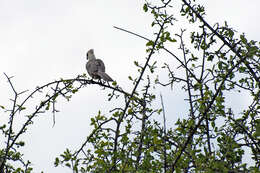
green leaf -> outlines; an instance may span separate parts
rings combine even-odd
[[[21,111],[26,109],[26,107],[20,107],[19,111],[20,110]]]
[[[21,146],[24,146],[26,144],[22,141],[20,141],[14,144]]]
[[[72,92],[73,94],[77,92],[79,90],[77,89],[73,89]]]
[[[0,126],[0,130],[1,129],[7,128],[6,127],[5,123],[4,125]]]
[[[208,62],[209,61],[212,61],[214,59],[214,55],[211,55],[207,57]]]
[[[173,38],[168,38],[170,39],[166,39],[169,40],[171,42],[177,42],[177,40]]]
[[[145,4],[143,5],[143,9],[146,13],[148,10],[148,8],[147,4]]]
[[[177,40],[170,37],[170,33],[169,32],[165,32],[165,39],[171,42],[177,42]]]
[[[49,110],[50,106],[50,102],[48,102],[46,107],[45,110]]]
[[[256,132],[255,133],[256,137],[259,137],[260,135],[260,119],[256,120]]]
[[[154,44],[154,42],[150,40],[150,42],[149,40],[146,44],[146,46],[153,46]]]
[[[220,61],[218,64],[219,71],[220,70],[224,69],[223,68],[222,64],[224,63]]]
[[[112,83],[113,86],[116,86],[117,84],[116,80],[115,82],[114,80]]]
[[[247,39],[246,39],[244,34],[240,35],[241,42],[245,44],[247,43]]]
[[[70,163],[67,163],[64,165],[68,167],[71,168],[71,164]]]
[[[55,160],[54,164],[56,168],[58,166],[60,162],[58,157],[56,157]]]
[[[128,109],[128,114],[132,114],[133,113],[133,109],[131,108]]]

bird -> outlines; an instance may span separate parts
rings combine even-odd
[[[86,59],[88,60],[86,64],[86,69],[89,75],[94,79],[102,79],[108,82],[114,81],[113,80],[109,75],[105,73],[105,67],[104,62],[100,59],[96,59],[95,55],[94,54],[94,49],[90,49],[86,54]]]

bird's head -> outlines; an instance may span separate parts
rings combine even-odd
[[[87,60],[93,57],[94,55],[94,49],[90,49],[87,53],[86,56]]]

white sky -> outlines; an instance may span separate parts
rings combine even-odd
[[[88,49],[94,48],[96,56],[104,60],[108,74],[117,81],[120,86],[127,90],[130,83],[127,78],[130,74],[136,76],[133,61],[145,57],[145,42],[140,39],[126,33],[113,29],[113,25],[125,28],[143,34],[148,37],[153,35],[150,29],[151,18],[149,14],[142,11],[143,1],[133,0],[122,1],[114,0],[101,0],[97,1],[83,0],[0,0],[0,105],[7,105],[12,93],[2,72],[14,77],[13,83],[19,92],[28,88],[31,92],[35,87],[60,78],[69,78],[85,73],[85,54]],[[71,101],[58,103],[58,108],[61,112],[56,115],[56,126],[52,129],[52,114],[46,114],[36,119],[34,124],[30,127],[27,135],[23,136],[26,144],[23,150],[26,158],[34,164],[35,172],[42,170],[47,173],[54,172],[72,172],[68,169],[60,168],[53,168],[54,158],[60,154],[67,148],[74,149],[79,147],[86,137],[90,130],[90,118],[100,110],[107,114],[112,103],[107,102],[107,91],[100,90],[99,86],[90,86],[83,89],[73,97]],[[260,0],[245,1],[241,0],[229,0],[209,1],[201,0],[206,6],[207,18],[211,24],[217,22],[221,23],[225,20],[240,33],[245,32],[248,39],[260,40],[259,8]],[[170,106],[184,99],[174,91],[163,90],[164,100],[167,112],[175,112],[177,108]]]

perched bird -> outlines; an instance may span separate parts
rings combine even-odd
[[[102,79],[109,82],[109,81],[113,81],[113,80],[109,75],[105,73],[105,66],[102,60],[96,58],[94,54],[94,50],[92,49],[91,49],[87,52],[86,57],[88,61],[86,65],[86,68],[89,75],[94,79]]]

